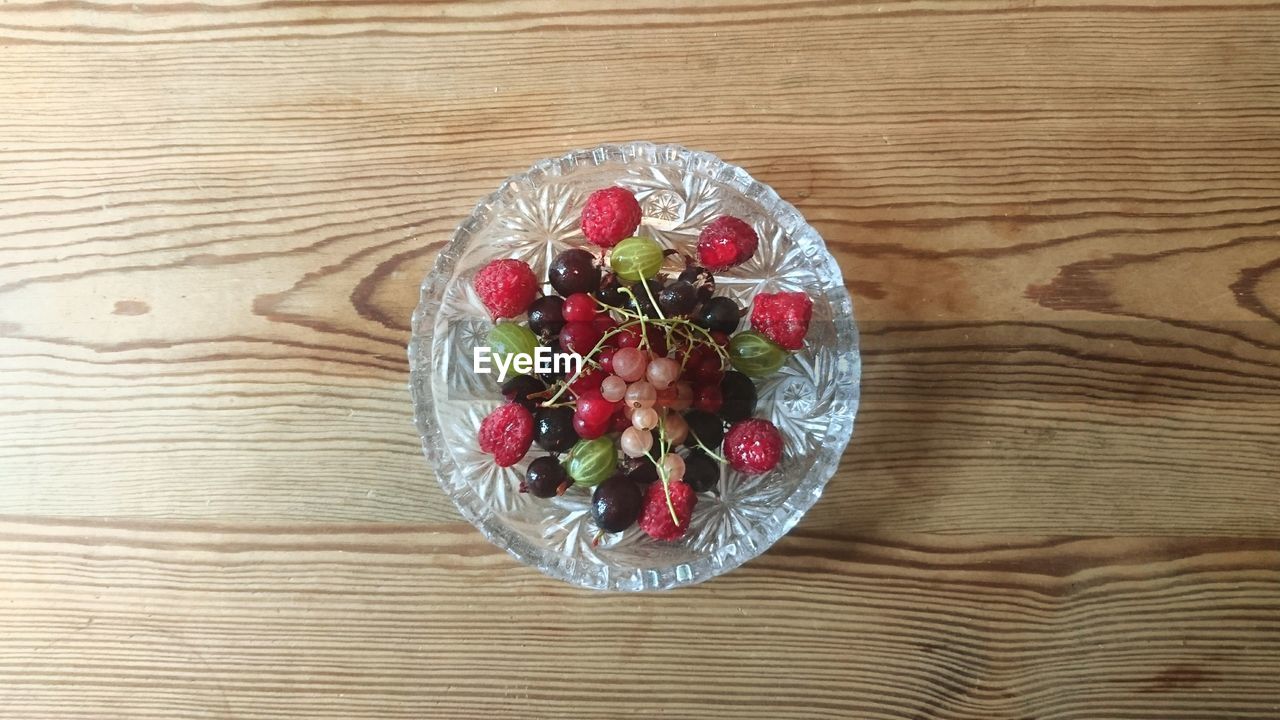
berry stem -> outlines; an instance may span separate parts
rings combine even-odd
[[[621,325],[604,333],[600,339],[592,349],[584,357],[584,361],[579,367],[572,377],[567,379],[555,394],[547,400],[540,404],[543,407],[553,407],[555,403],[569,386],[579,378],[584,370],[588,365],[591,358],[601,350],[608,339],[622,331],[627,325]]]
[[[728,464],[728,460],[723,456],[707,447],[699,440],[697,440],[697,447],[705,452],[714,459],[723,464]]]
[[[680,528],[680,522],[671,497],[669,481],[669,475],[663,460],[669,450],[669,446],[665,430],[665,413],[659,425],[659,459],[654,461],[663,487],[666,503],[674,524]]]
[[[643,286],[650,301],[653,307],[658,314],[660,320],[666,320],[666,317],[654,296],[647,280],[642,280],[640,284]]]

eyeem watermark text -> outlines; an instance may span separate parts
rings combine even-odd
[[[532,355],[520,353],[516,354],[494,354],[489,346],[475,346],[473,350],[473,371],[477,374],[490,374],[495,366],[498,371],[498,381],[503,382],[512,370],[516,374],[545,374],[556,373],[571,376],[580,371],[583,360],[580,354],[555,352],[547,346],[538,346]]]

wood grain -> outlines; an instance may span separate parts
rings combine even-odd
[[[944,540],[883,534],[874,540],[795,534],[736,573],[687,591],[637,597],[586,593],[546,581],[496,555],[470,526],[349,526],[319,534],[312,525],[258,527],[149,523],[70,523],[63,521],[0,524],[0,584],[7,606],[0,618],[0,705],[22,718],[184,717],[275,718],[565,717],[874,718],[1275,717],[1280,708],[1280,542],[1274,540],[1138,538],[1090,539],[977,536]]]
[[[639,716],[660,687],[667,716],[1076,718],[1279,717],[1280,494],[1280,4],[1268,2],[782,2],[625,3],[310,1],[140,2],[52,0],[0,3],[0,516],[0,704],[5,718]],[[564,149],[642,137],[714,151],[772,185],[822,232],[841,264],[863,329],[864,391],[858,426],[838,476],[794,536],[738,573],[674,596],[628,598],[582,595],[514,564],[461,522],[430,476],[411,425],[404,348],[418,284],[460,217],[506,176]],[[603,692],[583,668],[626,671]]]

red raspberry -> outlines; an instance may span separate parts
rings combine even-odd
[[[520,461],[528,451],[532,443],[534,426],[533,417],[529,410],[516,403],[507,403],[492,411],[482,422],[479,429],[479,446],[482,451],[494,455],[496,464],[501,467],[508,467]]]
[[[697,495],[690,486],[681,481],[670,481],[665,485],[661,482],[653,482],[647,489],[643,505],[637,521],[640,528],[648,535],[659,540],[674,541],[682,537],[688,529],[694,507],[697,501]],[[667,492],[669,492],[679,523],[674,522],[667,502]]]
[[[723,270],[746,261],[755,253],[758,243],[758,236],[752,227],[740,219],[730,216],[721,216],[706,226],[700,234],[697,246],[698,257],[700,264],[713,271]]]
[[[612,247],[624,239],[633,235],[641,222],[641,209],[633,194],[623,188],[614,186],[595,191],[588,197],[581,216],[581,229],[587,240],[601,247]]]
[[[776,467],[781,458],[783,447],[783,439],[780,432],[770,421],[759,418],[748,418],[733,424],[725,435],[723,448],[730,465],[738,471],[750,474],[764,473]]]
[[[538,294],[539,284],[530,266],[523,261],[512,259],[498,259],[490,262],[477,273],[473,281],[474,287],[482,302],[493,318],[513,318],[525,313]]]
[[[801,349],[812,317],[812,300],[802,292],[759,293],[754,299],[751,316],[751,324],[753,328],[784,349],[792,351]]]

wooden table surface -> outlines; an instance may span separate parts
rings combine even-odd
[[[1245,2],[771,2],[582,4],[493,0],[468,4],[275,0],[164,3],[60,0],[0,4],[0,717],[7,719],[224,718],[340,720],[497,717],[934,718],[1280,718],[1280,4]],[[567,149],[633,138],[682,142],[744,166],[801,208],[840,259],[864,335],[864,396],[854,438],[825,496],[788,538],[736,572],[689,590],[637,596],[580,592],[517,564],[461,519],[430,476],[411,423],[405,347],[419,283],[456,223],[506,176]]]

